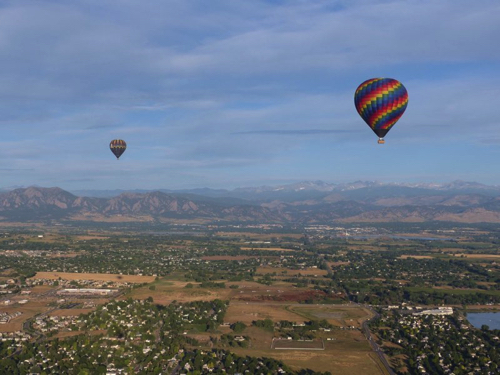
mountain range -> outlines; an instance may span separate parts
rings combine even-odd
[[[366,181],[361,181],[345,184],[331,184],[320,181],[299,183],[277,186],[267,186],[229,190],[219,189],[168,190],[150,191],[143,190],[135,191],[75,191],[71,193],[56,187],[50,188],[37,187],[17,188],[0,193],[0,218],[4,221],[74,220],[83,221],[142,221],[188,219],[208,222],[217,221],[275,223],[297,223],[302,224],[344,222],[415,222],[444,221],[469,223],[486,222],[500,223],[500,187],[470,182],[456,181],[446,184],[388,184]]]

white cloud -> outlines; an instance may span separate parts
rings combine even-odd
[[[496,1],[311,1],[275,2],[259,1],[167,1],[99,0],[66,2],[17,0],[0,6],[0,127],[3,137],[0,154],[6,162],[0,168],[33,170],[25,178],[59,181],[81,181],[80,173],[102,182],[115,173],[117,165],[101,161],[110,156],[107,144],[111,138],[122,137],[129,141],[128,161],[119,165],[138,175],[144,183],[161,180],[161,171],[167,169],[185,183],[206,177],[205,168],[220,176],[239,178],[226,170],[247,169],[250,178],[269,173],[269,166],[280,164],[282,173],[290,160],[314,163],[321,149],[328,158],[344,160],[353,175],[362,169],[339,153],[338,141],[346,143],[352,150],[372,134],[353,110],[353,92],[357,84],[370,76],[389,75],[401,79],[410,92],[409,109],[390,137],[412,148],[424,138],[440,139],[444,142],[483,142],[487,139],[498,139],[497,104],[499,88],[500,49],[494,47],[500,38],[500,4]]]

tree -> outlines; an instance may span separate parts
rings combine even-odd
[[[231,325],[231,329],[236,333],[240,333],[248,326],[242,322],[239,321]]]
[[[224,367],[225,365],[226,369],[230,367],[231,367],[232,361],[233,363],[233,358],[230,352],[226,357],[224,363]]]

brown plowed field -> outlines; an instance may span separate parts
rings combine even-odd
[[[74,273],[56,272],[39,272],[32,278],[37,279],[48,279],[57,280],[60,278],[66,280],[83,280],[106,281],[126,282],[133,283],[149,283],[155,280],[154,276],[123,275],[115,274]]]
[[[49,310],[48,303],[44,302],[34,301],[30,301],[24,305],[14,304],[4,307],[0,309],[1,312],[13,313],[18,311],[22,313],[21,315],[11,320],[9,323],[0,325],[0,332],[7,332],[20,331],[24,322],[35,315]],[[17,301],[11,301],[15,303]]]
[[[219,256],[206,256],[202,257],[202,260],[213,261],[227,260],[232,261],[245,260],[247,259],[258,258],[258,256],[245,256],[241,255],[235,256],[225,256],[221,255]]]
[[[260,294],[250,295],[243,295],[238,296],[234,299],[245,301],[251,301],[255,302],[262,301],[289,302],[300,302],[305,301],[310,299],[315,300],[320,300],[325,298],[327,294],[321,291],[309,290],[297,290],[292,292],[288,291],[279,294],[269,295]]]
[[[258,320],[270,319],[274,321],[286,320],[300,323],[304,322],[304,318],[299,315],[285,309],[289,305],[255,303],[250,303],[231,301],[225,319],[225,321],[232,323],[239,321],[243,322],[248,325],[251,325],[253,321]]]
[[[264,248],[256,247],[242,247],[239,249],[247,251],[273,251],[292,252],[297,250],[291,249],[282,248],[276,247],[268,247]]]
[[[52,311],[49,315],[52,316],[77,316],[81,314],[86,314],[93,311],[95,309],[89,308],[85,309],[60,309]]]
[[[295,276],[299,275],[308,276],[320,276],[327,275],[327,272],[328,271],[316,268],[298,269],[277,268],[273,267],[257,267],[257,274],[270,274],[275,273],[279,275],[282,273],[286,274],[288,276]]]
[[[155,286],[155,290],[150,290],[148,286],[137,288],[130,291],[130,293],[119,298],[124,299],[130,297],[134,299],[144,299],[151,297],[154,299],[155,303],[168,305],[174,300],[181,302],[204,301],[208,301],[216,299],[228,300],[232,290],[227,288],[223,289],[217,289],[199,288],[199,283],[192,282],[193,288],[184,288],[189,282],[179,281],[174,281],[162,279],[152,284]]]

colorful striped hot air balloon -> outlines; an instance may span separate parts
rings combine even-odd
[[[359,114],[363,119],[379,138],[378,144],[386,143],[383,138],[402,116],[406,109],[408,104],[408,93],[405,87],[399,81],[389,78],[375,78],[364,81],[357,89],[354,98],[356,108]]]
[[[118,160],[125,151],[127,146],[125,141],[124,141],[120,139],[115,139],[110,142],[110,149],[116,157]]]

